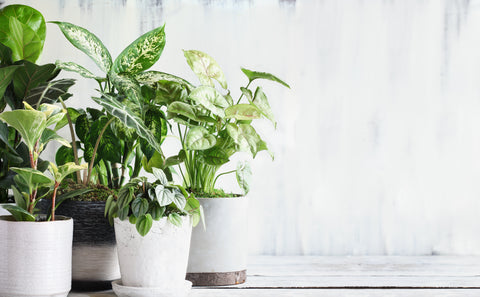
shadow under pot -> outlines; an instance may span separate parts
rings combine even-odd
[[[66,200],[57,208],[56,214],[72,217],[74,221],[73,243],[72,256],[72,289],[78,291],[90,291],[107,290],[112,288],[111,283],[112,281],[120,278],[120,273],[117,254],[114,228],[109,224],[108,219],[104,217],[105,201],[82,201]]]

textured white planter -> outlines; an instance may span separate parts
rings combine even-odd
[[[248,247],[247,224],[247,209],[248,201],[245,196],[236,198],[198,198],[204,210],[206,225],[206,230],[200,225],[193,229],[190,250],[187,279],[192,281],[193,285],[229,285],[243,283],[246,278],[247,259]]]
[[[122,285],[126,287],[137,287],[152,288],[170,290],[173,288],[185,289],[185,277],[189,250],[192,225],[190,217],[182,216],[183,222],[181,227],[175,226],[163,218],[158,221],[154,221],[151,229],[148,234],[143,237],[139,235],[134,225],[127,220],[122,221],[115,217],[114,223]]]
[[[15,222],[11,216],[1,216],[0,222],[0,297],[66,297],[71,287],[71,272],[73,225],[73,219],[58,216],[55,222]]]

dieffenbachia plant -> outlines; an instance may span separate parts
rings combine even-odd
[[[183,81],[179,78],[159,71],[147,71],[160,57],[165,45],[165,37],[164,26],[156,28],[144,34],[130,44],[113,60],[110,53],[98,37],[86,29],[67,22],[52,22],[58,25],[64,35],[73,45],[91,58],[104,74],[100,76],[73,62],[56,62],[57,67],[64,70],[75,72],[86,78],[97,80],[99,86],[100,96],[92,98],[96,103],[103,107],[103,111],[90,109],[87,113],[69,110],[68,116],[75,117],[75,129],[83,147],[85,160],[90,163],[87,178],[82,182],[85,184],[90,181],[93,168],[95,164],[101,165],[96,172],[106,172],[110,178],[108,183],[110,187],[117,188],[122,185],[130,162],[135,159],[135,163],[130,172],[130,178],[136,177],[142,166],[142,158],[147,165],[156,154],[162,155],[160,146],[167,134],[167,119],[161,108],[164,104],[161,100],[163,92],[170,95],[170,90],[158,89],[159,81]],[[65,161],[75,161],[78,165],[77,146],[73,126],[73,120],[69,119],[71,129],[73,150],[68,158],[64,147],[57,157]],[[120,169],[114,164],[121,164]],[[79,174],[76,179],[81,180]]]
[[[15,184],[12,188],[16,205],[5,205],[4,208],[10,212],[17,221],[35,221],[37,216],[34,210],[39,199],[46,197],[52,190],[52,207],[51,220],[55,220],[55,200],[58,187],[64,178],[68,175],[76,171],[86,168],[86,164],[82,165],[76,165],[73,163],[68,163],[58,167],[54,164],[50,162],[48,166],[53,177],[46,176],[38,167],[39,156],[49,142],[53,140],[65,145],[70,145],[67,141],[57,134],[55,130],[48,127],[55,126],[64,116],[64,111],[55,105],[45,104],[40,105],[37,111],[25,102],[26,110],[21,110],[5,111],[0,116],[0,120],[12,127],[18,132],[28,149],[29,161],[29,167],[14,167],[9,168],[16,173],[14,180]]]
[[[254,90],[251,86],[253,82],[259,79],[265,79],[279,83],[289,88],[287,84],[275,76],[269,73],[253,71],[243,68],[241,69],[248,79],[246,86],[240,88],[241,95],[235,102],[231,96],[223,71],[212,57],[202,52],[194,50],[186,50],[184,54],[188,64],[200,81],[201,85],[192,89],[190,93],[183,93],[172,102],[168,103],[168,118],[177,122],[177,129],[182,146],[177,158],[183,161],[184,172],[180,166],[185,186],[194,192],[209,195],[214,191],[217,178],[224,174],[236,172],[237,180],[240,186],[246,194],[249,190],[248,180],[251,174],[248,163],[239,163],[236,170],[217,174],[221,166],[230,161],[230,157],[237,152],[242,151],[250,152],[254,158],[260,151],[268,150],[267,145],[253,127],[253,120],[264,118],[270,120],[276,127],[276,122],[267,98],[262,88],[258,85]],[[221,86],[219,91],[215,86],[215,80]]]
[[[199,201],[195,198],[193,194],[188,194],[182,186],[176,185],[168,181],[166,174],[161,169],[155,168],[151,169],[157,181],[152,183],[148,182],[146,177],[138,177],[131,180],[120,189],[117,201],[112,196],[107,199],[105,210],[105,215],[109,217],[110,223],[116,216],[121,220],[129,219],[130,223],[135,224],[137,230],[140,235],[145,236],[150,230],[155,219],[157,221],[166,216],[168,221],[177,226],[182,224],[181,216],[190,215],[192,219],[193,226],[196,226],[203,217],[203,211]]]
[[[8,106],[10,110],[24,109],[24,101],[36,108],[43,103],[54,103],[59,99],[65,100],[71,95],[66,92],[75,82],[70,79],[53,80],[60,73],[54,64],[37,65],[36,61],[42,53],[46,36],[46,25],[43,15],[38,11],[26,5],[10,5],[0,9],[0,113]],[[25,154],[27,151],[18,134],[15,130],[0,121],[0,202],[6,202],[8,191],[13,184],[13,178],[15,174],[9,167],[24,166],[28,162],[28,158]]]

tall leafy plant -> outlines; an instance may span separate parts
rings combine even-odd
[[[207,196],[213,194],[217,179],[222,175],[235,172],[239,184],[246,194],[249,190],[248,180],[251,174],[250,169],[247,163],[239,163],[236,170],[221,173],[217,173],[222,166],[230,161],[230,157],[237,152],[249,152],[254,157],[261,151],[268,151],[267,144],[254,129],[253,122],[258,119],[265,118],[272,122],[273,126],[277,125],[266,95],[260,85],[252,89],[252,83],[257,80],[264,79],[276,82],[289,88],[289,85],[275,76],[269,73],[253,71],[243,68],[240,70],[246,75],[248,82],[245,87],[240,87],[241,95],[235,102],[232,98],[223,72],[215,60],[205,53],[194,50],[186,50],[184,54],[188,64],[198,78],[201,84],[168,105],[168,117],[176,122],[178,134],[182,147],[177,159],[184,161],[180,169],[185,186],[194,192]],[[216,81],[221,88],[216,88]]]
[[[170,82],[184,81],[179,78],[163,72],[147,71],[160,57],[165,45],[165,35],[164,26],[156,28],[142,35],[125,48],[115,60],[100,39],[86,29],[67,22],[54,22],[73,45],[92,59],[103,73],[101,77],[77,63],[56,61],[57,67],[64,70],[75,72],[86,78],[93,79],[98,83],[100,95],[92,98],[103,110],[90,109],[85,113],[69,110],[69,116],[76,119],[68,119],[71,129],[73,150],[71,155],[63,147],[57,155],[57,160],[64,161],[71,159],[78,164],[76,133],[80,141],[79,145],[84,151],[83,157],[90,163],[88,173],[83,183],[88,183],[92,178],[93,169],[97,165],[96,170],[99,180],[107,180],[110,187],[120,187],[125,179],[125,173],[134,159],[134,165],[131,169],[129,177],[133,178],[137,176],[142,166],[142,158],[147,165],[157,160],[154,156],[163,156],[160,146],[167,134],[167,122],[165,113],[161,109],[164,104],[161,98],[171,94],[170,90],[159,88],[159,81]],[[157,167],[165,168],[163,160]],[[119,168],[114,164],[121,164]]]
[[[37,216],[35,212],[35,207],[39,199],[46,197],[52,190],[52,209],[51,220],[55,220],[55,201],[58,188],[62,180],[71,173],[85,168],[87,166],[80,166],[72,163],[68,163],[58,167],[53,163],[49,162],[48,166],[53,177],[46,176],[39,168],[39,156],[49,142],[54,140],[67,145],[67,141],[57,134],[55,130],[47,128],[54,125],[64,117],[62,109],[50,104],[41,104],[38,111],[34,109],[26,103],[27,110],[16,110],[3,112],[0,116],[0,120],[6,123],[17,131],[28,149],[29,163],[29,167],[13,167],[10,169],[17,173],[14,178],[15,184],[12,188],[14,195],[16,205],[8,205],[4,206],[13,216],[18,221],[35,221]]]
[[[53,80],[59,72],[54,64],[39,65],[35,64],[43,50],[46,34],[46,26],[45,21],[41,13],[31,7],[23,5],[9,5],[0,10],[0,61],[0,112],[4,111],[7,106],[12,110],[23,109],[23,101],[37,107],[42,103],[54,103],[60,98],[65,100],[71,95],[66,92],[73,85],[75,81],[67,79]],[[8,190],[13,183],[14,172],[9,169],[13,166],[24,166],[28,164],[27,150],[21,142],[21,138],[18,132],[0,121],[0,202],[4,202],[8,194]]]

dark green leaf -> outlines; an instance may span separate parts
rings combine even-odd
[[[217,146],[215,146],[211,148],[203,151],[199,154],[199,156],[202,162],[211,165],[215,166],[219,166],[229,162],[229,156],[224,149],[221,148]]]
[[[16,221],[35,221],[35,216],[34,216],[24,209],[16,205],[3,205],[3,208],[11,213],[13,217],[14,217]]]
[[[290,88],[290,86],[288,84],[281,80],[277,77],[272,74],[264,72],[261,72],[253,71],[243,68],[241,68],[242,72],[248,77],[249,81],[250,82],[251,82],[256,79],[265,79],[273,81],[281,84],[288,88]]]
[[[2,98],[4,94],[6,89],[10,84],[14,75],[14,74],[18,67],[21,67],[18,65],[11,65],[13,66],[4,67],[0,68],[0,98]]]
[[[121,208],[119,206],[119,209],[117,213],[119,219],[123,221],[124,220],[128,217],[129,211],[129,205],[127,205]]]
[[[90,122],[86,114],[82,114],[77,117],[77,118],[75,122],[75,132],[81,142],[86,143],[89,135],[90,133]]]
[[[131,206],[133,215],[138,218],[139,217],[145,215],[148,209],[149,204],[147,200],[146,199],[137,197],[132,201],[132,205]]]
[[[165,213],[165,207],[162,207],[157,204],[153,204],[153,206],[150,212],[152,216],[153,220],[158,220],[162,218],[164,213]]]
[[[51,81],[41,85],[29,91],[28,96],[24,100],[35,108],[37,108],[43,103],[47,103],[52,104],[57,102],[59,97],[63,96],[67,93],[69,88],[75,84],[74,80],[70,79],[60,79],[62,80]]]
[[[150,230],[152,226],[153,222],[153,219],[151,215],[149,213],[138,218],[136,224],[136,228],[138,232],[141,236],[145,236]]]
[[[15,96],[19,98],[24,98],[28,95],[31,90],[52,79],[57,76],[59,72],[56,68],[54,64],[38,65],[27,61],[23,61],[23,67],[18,68],[13,77],[14,89]]]
[[[10,65],[13,63],[12,58],[12,51],[11,49],[0,42],[0,65],[3,66]]]

